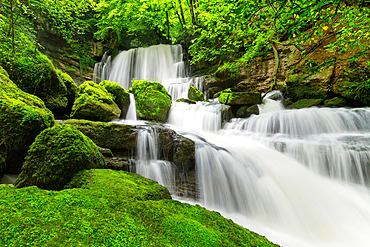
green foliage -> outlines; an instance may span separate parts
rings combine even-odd
[[[34,185],[44,189],[61,190],[70,181],[74,174],[84,169],[99,168],[103,168],[105,163],[104,158],[98,150],[96,145],[87,137],[77,130],[74,126],[60,124],[43,131],[36,137],[35,142],[31,145],[24,163],[22,167],[22,171],[15,182],[15,186],[19,188]]]
[[[319,105],[323,103],[325,101],[322,99],[302,99],[288,106],[289,109],[298,109],[310,107]]]
[[[153,181],[143,178],[136,174],[107,170],[90,170],[81,172],[75,176],[69,187],[74,188],[60,191],[47,191],[32,187],[19,189],[9,186],[0,186],[0,245],[5,246],[127,246],[264,246],[275,246],[266,239],[237,225],[230,220],[223,218],[219,213],[206,210],[198,206],[193,206],[171,200],[168,190]]]
[[[171,97],[161,83],[153,81],[141,80],[133,80],[132,87],[133,94],[135,95],[136,106],[139,117],[143,119],[164,122],[166,121],[167,114],[169,110],[172,103]]]
[[[327,106],[331,106],[342,107],[346,105],[346,100],[342,98],[335,97],[331,99],[329,99],[324,101],[324,105]]]
[[[121,111],[117,105],[114,101],[114,97],[102,86],[91,81],[87,81],[78,87],[76,98],[72,108],[71,118],[85,119],[89,120],[98,121],[110,121],[120,116]]]
[[[44,103],[37,97],[24,92],[17,87],[8,77],[6,71],[0,66],[0,150],[4,144],[7,154],[7,167],[14,172],[19,172],[21,166],[24,158],[26,156],[28,148],[40,132],[46,128],[53,126],[55,122],[52,113],[46,108]]]

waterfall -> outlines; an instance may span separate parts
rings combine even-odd
[[[297,110],[286,110],[281,103],[282,96],[277,90],[267,94],[259,108],[260,114],[246,119],[240,118],[224,123],[226,106],[215,101],[192,104],[173,102],[169,114],[167,126],[190,138],[195,142],[196,174],[196,183],[186,187],[196,189],[196,203],[212,210],[216,210],[239,224],[264,236],[276,243],[288,247],[340,247],[367,246],[370,242],[370,108],[320,108],[314,107]],[[186,78],[181,55],[181,46],[171,46],[161,45],[148,48],[139,48],[120,53],[109,66],[109,78],[118,82],[127,89],[130,85],[131,78],[146,79],[159,79],[175,100],[186,96],[189,85],[195,85],[202,91],[202,79]],[[169,188],[172,193],[176,183],[174,167],[170,162],[159,160],[159,147],[157,134],[154,127],[144,126],[138,132],[136,156],[137,161],[136,172],[156,181]],[[192,200],[185,196],[177,199],[185,201]]]
[[[186,77],[185,68],[181,45],[157,45],[145,48],[136,48],[120,52],[111,62],[111,57],[105,54],[101,62],[96,64],[94,70],[94,81],[98,83],[103,80],[108,80],[117,82],[127,90],[131,87],[133,78],[140,80],[155,80],[160,81],[170,94],[172,96],[172,100],[175,101],[180,98],[187,98],[187,94],[189,86],[195,86],[203,90],[202,84],[205,77],[193,78]]]
[[[134,96],[131,92],[129,95],[130,100],[130,104],[126,115],[126,120],[137,121],[136,104],[134,97]]]
[[[147,127],[140,130],[137,137],[136,164],[136,173],[141,175],[145,177],[156,181],[160,184],[166,187],[172,192],[174,185],[174,167],[169,161],[159,160],[159,146],[158,137],[155,129],[151,127]]]

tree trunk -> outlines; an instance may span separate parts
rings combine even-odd
[[[184,16],[184,13],[182,8],[182,4],[181,0],[178,0],[180,9],[181,16],[183,21],[183,25],[187,25],[186,24]]]
[[[188,0],[190,8],[191,16],[193,25],[196,25],[196,20],[194,11],[193,0]]]
[[[170,29],[169,20],[169,16],[168,11],[164,12],[166,13],[166,17],[167,27],[167,40],[170,41]]]

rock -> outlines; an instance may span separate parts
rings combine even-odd
[[[137,137],[138,132],[144,128],[148,128],[148,125],[142,125],[134,126],[122,124],[95,122],[83,120],[77,120],[72,119],[64,121],[65,124],[69,124],[74,126],[92,140],[98,146],[111,149],[114,153],[118,153],[124,156],[129,157],[135,156]],[[184,137],[172,130],[160,125],[149,125],[150,128],[155,128],[158,138],[160,153],[160,159],[166,160],[174,163],[181,171],[186,170],[193,169],[195,165],[195,145],[193,141]]]
[[[232,92],[230,93],[222,93],[219,97],[219,101],[224,104],[231,105],[251,105],[258,104],[262,103],[261,94],[257,92],[250,92],[252,93],[246,92]]]
[[[324,105],[330,107],[334,107],[332,106],[339,107],[344,107],[346,104],[346,100],[342,98],[334,97],[336,98],[329,99],[324,101]]]
[[[5,150],[6,155],[3,155],[6,164],[5,171],[8,173],[19,173],[24,159],[27,154],[30,145],[34,142],[35,138],[41,131],[54,125],[55,121],[52,112],[46,108],[44,102],[36,96],[26,93],[21,90],[10,80],[6,71],[0,66],[0,150]]]
[[[98,146],[97,147],[99,152],[105,157],[112,157],[114,156],[112,152],[109,148],[105,148]]]
[[[198,88],[191,86],[190,85],[188,92],[188,97],[190,100],[199,101],[204,101],[204,97],[203,93],[198,90]]]
[[[300,73],[296,74],[289,74],[286,80],[287,89],[286,87],[287,92],[287,96],[294,100],[307,99],[319,99],[317,98],[325,99],[328,97],[328,93],[330,88],[331,80],[334,70],[334,66],[330,66],[323,69],[319,72],[312,75],[308,75]]]
[[[57,70],[59,76],[62,80],[65,85],[67,90],[67,94],[66,96],[68,100],[67,108],[70,110],[71,110],[76,96],[78,87],[77,85],[71,77],[66,73],[61,72],[63,71]]]
[[[102,121],[107,122],[119,117],[121,113],[121,111],[115,102],[114,103],[113,97],[104,87],[91,81],[87,81],[78,87],[76,98],[72,108],[71,118],[84,119],[95,121]]]
[[[188,99],[182,98],[178,99],[177,98],[176,102],[181,102],[191,104],[196,104],[196,101]]]
[[[310,107],[319,105],[323,103],[325,101],[322,99],[302,99],[288,106],[288,109],[298,109]]]
[[[80,132],[75,127],[68,125],[59,124],[51,128],[45,130],[38,135],[35,141],[30,147],[28,154],[22,167],[22,171],[14,185],[19,188],[36,185],[38,188],[53,190],[60,190],[71,181],[74,174],[85,169],[99,168],[103,168],[105,164],[103,156],[98,150],[97,146],[87,137]]]
[[[114,96],[114,101],[117,105],[121,111],[121,117],[125,117],[126,114],[130,104],[130,101],[129,92],[117,83],[115,82],[104,80],[106,81],[101,82],[99,85],[103,86],[106,90]]]
[[[132,86],[132,91],[135,97],[137,113],[141,119],[157,121],[162,122],[166,122],[167,114],[172,104],[171,97],[163,86],[159,82],[155,82],[143,80],[134,80]]]
[[[225,89],[214,94],[215,99],[216,98],[218,97],[223,93],[232,93],[233,92],[230,88],[226,88],[228,89]]]
[[[215,98],[216,98],[215,95],[217,93],[223,90],[221,87],[211,87],[210,89],[209,87],[208,94],[210,99]]]
[[[250,106],[243,106],[237,110],[236,115],[237,118],[247,118],[254,114],[254,115],[258,115],[259,114],[259,110],[258,105],[254,105]]]
[[[360,102],[365,105],[370,105],[370,66],[353,64],[353,65],[346,68],[342,71],[342,75],[336,82],[333,86],[333,92],[343,97],[352,100]]]
[[[6,145],[2,144],[0,146],[0,181],[2,176],[3,176],[3,172],[6,166],[6,153],[5,146]]]

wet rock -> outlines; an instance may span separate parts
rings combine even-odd
[[[257,92],[232,92],[230,93],[222,93],[219,97],[219,101],[224,104],[231,105],[251,105],[258,104],[262,103],[261,94]]]
[[[197,101],[204,101],[204,97],[203,93],[199,91],[196,87],[190,86],[188,92],[188,97],[190,100]]]
[[[288,106],[288,109],[298,109],[310,107],[315,106],[317,106],[323,103],[325,101],[322,99],[302,99]]]
[[[259,114],[259,110],[258,105],[253,105],[251,106],[243,106],[238,109],[236,113],[236,117],[239,118],[247,118],[254,114],[254,115],[258,115]]]

